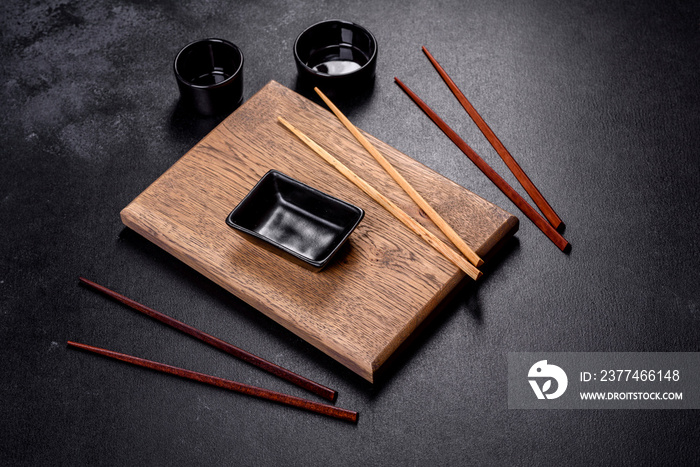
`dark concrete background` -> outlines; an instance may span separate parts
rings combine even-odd
[[[696,2],[520,1],[204,1],[4,1],[0,6],[1,96],[0,271],[0,457],[6,465],[215,465],[696,464],[700,433],[698,411],[508,411],[506,353],[514,351],[698,351],[700,334],[699,149],[700,145],[700,5]],[[238,43],[245,55],[245,98],[273,79],[295,89],[296,75],[291,48],[297,34],[312,23],[327,18],[355,20],[375,33],[380,46],[376,84],[370,92],[342,100],[343,111],[360,127],[522,219],[520,230],[478,284],[469,284],[378,383],[371,385],[121,225],[118,212],[217,123],[198,119],[180,108],[171,62],[181,46],[200,37],[220,37]],[[337,404],[361,412],[357,426],[233,394],[66,349],[65,341],[76,340],[305,397],[303,392],[78,286],[80,274],[340,391]],[[513,178],[419,51],[425,44],[457,82],[563,218],[573,250],[564,256],[461,154],[392,82],[396,75],[416,91],[515,187]]]

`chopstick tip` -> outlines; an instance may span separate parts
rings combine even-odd
[[[96,283],[84,277],[80,276],[79,277],[78,279],[80,283],[93,289],[97,289],[99,290],[103,289],[103,287]]]
[[[80,276],[78,278],[79,282],[83,284],[91,287],[95,285],[95,283],[84,277]]]
[[[334,107],[335,107],[328,97],[317,87],[314,87],[314,90],[317,94],[331,109],[332,111]]]
[[[290,123],[287,120],[280,116],[277,117],[279,123],[281,123],[286,129],[295,134],[297,134],[298,130]]]

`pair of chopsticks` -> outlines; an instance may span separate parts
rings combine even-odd
[[[240,393],[276,402],[347,421],[357,422],[358,416],[357,412],[253,386],[137,357],[68,340],[68,346],[88,351],[146,368],[227,389]],[[337,398],[337,392],[261,358],[235,346],[157,311],[87,279],[80,277],[82,283],[119,301],[136,310],[165,324],[200,340],[214,347],[296,385],[332,402]]]
[[[557,231],[564,226],[562,221],[512,156],[450,77],[444,69],[434,58],[424,46],[423,51],[449,88],[526,191],[548,220],[546,220],[500,176],[424,102],[399,79],[395,77],[395,81],[401,88],[423,111],[502,192],[560,249],[565,252],[571,249],[570,243]]]
[[[370,154],[428,216],[457,248],[463,254],[460,255],[412,218],[386,197],[364,180],[358,176],[319,145],[283,118],[278,116],[279,121],[315,152],[347,178],[435,249],[473,279],[477,279],[483,274],[476,267],[483,265],[483,260],[469,247],[449,225],[382,155],[322,92],[317,88],[313,88],[336,116]]]

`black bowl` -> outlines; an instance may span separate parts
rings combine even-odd
[[[335,89],[345,86],[361,86],[366,85],[372,81],[375,73],[378,47],[376,39],[367,29],[354,23],[340,20],[329,20],[312,25],[301,33],[297,38],[294,44],[294,55],[299,75],[303,84]]]
[[[173,66],[181,96],[181,102],[186,106],[195,110],[202,115],[211,116],[229,113],[241,103],[243,96],[243,55],[240,49],[232,43],[221,39],[211,38],[193,42],[184,47],[175,58]]]
[[[249,241],[310,270],[319,271],[328,264],[363,218],[364,212],[361,208],[340,200],[302,183],[276,170],[269,170],[229,215],[226,221],[228,225]]]

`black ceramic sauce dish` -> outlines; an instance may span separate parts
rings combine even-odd
[[[351,22],[336,20],[329,20],[312,25],[301,33],[297,38],[294,45],[294,56],[300,78],[304,85],[320,86],[337,89],[343,86],[349,86],[356,87],[366,85],[373,80],[376,68],[377,54],[378,49],[375,37],[366,28]]]
[[[340,200],[302,183],[276,170],[269,170],[229,215],[226,221],[229,226],[250,241],[300,265],[310,270],[319,271],[326,266],[352,233],[364,216],[364,212],[361,208]]]

